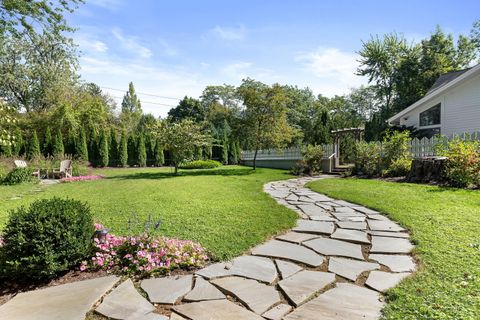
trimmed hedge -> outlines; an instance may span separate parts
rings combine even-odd
[[[211,169],[216,168],[221,166],[223,165],[219,162],[214,160],[197,160],[189,162],[188,162],[181,165],[179,167],[183,169]]]

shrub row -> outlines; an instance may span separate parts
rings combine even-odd
[[[216,168],[222,166],[222,163],[219,162],[214,160],[195,160],[180,165],[180,168],[185,169],[211,169]]]

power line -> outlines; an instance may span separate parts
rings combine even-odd
[[[179,98],[170,97],[158,95],[147,93],[136,92],[136,94],[155,97],[166,99],[175,100],[182,100]],[[110,87],[105,87],[101,86],[100,88],[104,89],[117,91],[122,92],[126,92],[126,90],[112,88]]]
[[[141,100],[141,103],[157,105],[161,106],[172,107],[176,107],[176,105],[171,105],[157,102],[145,101]],[[114,98],[121,99],[124,97],[116,96],[111,96]]]

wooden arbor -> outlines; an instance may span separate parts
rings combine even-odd
[[[335,164],[335,168],[339,167],[340,163],[340,142],[343,136],[347,134],[353,134],[355,138],[356,141],[359,141],[363,139],[363,134],[365,130],[365,129],[361,127],[356,127],[358,128],[347,128],[339,129],[331,131],[332,134],[334,138],[334,144]]]

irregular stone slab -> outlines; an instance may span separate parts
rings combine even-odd
[[[299,244],[305,241],[320,237],[318,235],[314,235],[310,234],[295,232],[291,231],[283,235],[275,237],[277,239],[290,242]]]
[[[317,203],[315,204],[325,210],[329,211],[333,211],[333,207],[324,203]]]
[[[298,209],[299,207],[303,212],[309,216],[325,216],[330,217],[330,214],[326,211],[323,209],[319,207],[314,204],[310,204],[304,205],[306,204],[302,205],[298,205]]]
[[[280,273],[282,279],[285,279],[302,270],[304,269],[293,263],[285,261],[279,260],[275,260],[276,263]]]
[[[274,287],[265,285],[253,280],[237,277],[226,277],[228,278],[223,278],[212,280],[211,283],[221,288],[236,297],[252,311],[258,314],[262,314],[273,306],[281,301],[279,293],[275,289]]]
[[[81,320],[85,319],[86,314],[100,298],[118,282],[119,278],[115,276],[109,276],[90,280],[80,281],[28,292],[18,294],[12,299],[0,307],[0,320],[7,320],[20,319],[25,320],[62,320],[66,319],[73,320]]]
[[[184,276],[176,276],[160,278],[152,278],[141,281],[141,287],[148,295],[150,301],[155,303],[166,304],[175,304],[181,298],[192,290],[192,285],[193,279],[192,275],[188,275]]]
[[[314,202],[325,202],[332,201],[333,199],[327,196],[320,194],[316,193],[314,194],[308,195],[308,197],[314,200],[316,201]]]
[[[214,286],[199,276],[195,281],[195,285],[193,290],[187,294],[184,298],[185,301],[199,301],[212,300],[225,299],[225,295],[219,290]]]
[[[367,220],[370,230],[375,231],[388,231],[392,232],[405,231],[405,229],[401,227],[397,224],[391,221],[383,221],[373,220],[367,219]]]
[[[354,207],[359,205],[355,204],[342,200],[334,200],[333,202],[337,204],[338,205],[345,207]]]
[[[403,273],[392,273],[381,271],[372,271],[369,275],[365,284],[370,287],[376,290],[381,292],[385,292],[389,289],[395,287],[398,283],[411,274],[407,272]]]
[[[374,254],[370,254],[368,259],[374,260],[378,262],[383,265],[387,266],[392,272],[404,272],[415,271],[416,267],[415,268],[415,263],[412,257],[404,255],[396,255]]]
[[[281,304],[277,306],[276,306],[263,314],[262,316],[268,320],[280,320],[293,309],[290,305],[286,304]]]
[[[379,212],[362,206],[354,206],[353,209],[367,215],[376,215],[380,214]]]
[[[281,258],[298,262],[303,263],[310,266],[317,267],[321,265],[324,261],[324,257],[319,255],[313,251],[302,246],[282,241],[274,240],[270,240],[264,244],[257,247],[252,250],[253,255],[265,256],[277,258]]]
[[[212,279],[221,277],[230,276],[231,275],[230,268],[228,268],[226,263],[216,263],[195,272],[196,275],[199,275],[207,279]]]
[[[293,230],[293,231],[309,233],[320,234],[324,234],[331,235],[334,229],[334,224],[331,222],[318,221],[302,220],[297,220],[297,226],[291,230]]]
[[[354,215],[360,215],[360,213],[349,207],[336,207],[335,210],[335,212],[342,213],[352,213]]]
[[[379,214],[374,214],[372,215],[368,215],[368,219],[372,220],[387,221],[392,221],[389,218],[383,215]]]
[[[351,284],[343,283],[337,283],[337,287],[327,291],[316,298],[300,307],[285,317],[284,320],[318,320],[322,319],[329,320],[376,320],[380,318],[383,304],[380,300],[381,296],[375,291],[362,287]]]
[[[363,218],[366,217],[362,214],[357,212],[348,212],[350,213],[344,212],[331,212],[331,213],[336,219],[341,220],[347,220],[352,218],[353,217]]]
[[[365,230],[367,229],[367,224],[364,222],[345,221],[339,221],[341,222],[337,222],[337,224],[340,228],[345,229]]]
[[[352,242],[366,244],[370,244],[370,241],[368,240],[367,233],[364,231],[347,229],[337,228],[335,232],[330,236],[333,237],[331,238],[344,240]]]
[[[172,312],[170,316],[170,320],[189,320],[180,315],[176,313]]]
[[[146,315],[138,315],[127,318],[124,320],[168,320],[170,319],[166,316],[154,313],[149,313]]]
[[[409,234],[404,232],[396,232],[378,231],[368,231],[369,234],[373,236],[381,236],[388,237],[401,238],[405,238],[405,239],[409,238]]]
[[[96,309],[97,312],[107,317],[117,319],[128,319],[137,317],[139,318],[145,316],[155,310],[154,306],[138,293],[130,279],[128,279],[121,284],[105,297],[100,305]]]
[[[296,195],[292,193],[293,194],[290,194],[287,198],[286,196],[285,200],[290,201],[298,201],[299,197]]]
[[[331,216],[309,216],[310,221],[311,220],[318,221],[327,221],[334,222],[338,221],[338,220]]]
[[[224,320],[228,319],[243,320],[264,320],[263,318],[248,310],[237,305],[236,304],[225,299],[226,300],[215,300],[198,302],[179,305],[173,308],[174,311],[192,320]]]
[[[364,222],[366,221],[366,217],[356,216],[354,217],[343,217],[342,216],[341,221],[350,222]]]
[[[355,281],[361,273],[372,270],[379,269],[380,265],[376,263],[367,262],[348,259],[342,258],[332,257],[329,262],[328,271],[330,271],[345,278]]]
[[[362,260],[364,259],[362,252],[362,249],[360,245],[347,242],[343,241],[326,238],[320,238],[308,241],[307,241],[302,244],[306,246],[321,254],[329,256],[336,256],[349,257]]]
[[[279,282],[278,285],[288,298],[293,302],[295,306],[299,306],[316,293],[335,281],[335,275],[332,273],[304,270],[286,279]]]
[[[303,196],[303,195],[299,197],[299,201],[304,202],[310,203],[314,203],[316,201],[307,196]]]
[[[372,236],[372,247],[370,250],[371,253],[409,253],[414,247],[408,239],[397,238],[385,237],[376,236]]]

